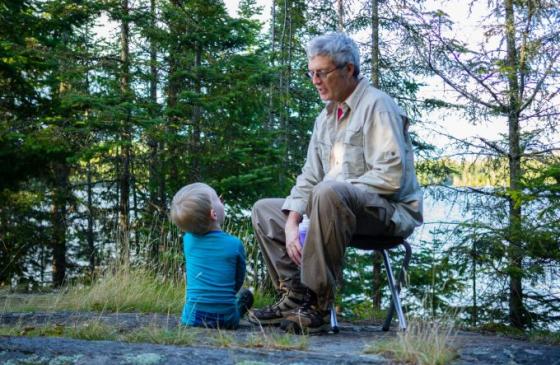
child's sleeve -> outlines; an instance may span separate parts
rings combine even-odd
[[[241,241],[239,241],[239,248],[237,260],[235,287],[235,291],[237,292],[242,286],[245,278],[246,272],[246,258],[245,251],[243,245]]]

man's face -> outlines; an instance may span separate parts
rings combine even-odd
[[[353,65],[349,64],[339,68],[334,63],[331,58],[327,56],[317,55],[308,62],[308,70],[315,73],[311,79],[319,94],[320,98],[324,101],[335,101],[340,102],[344,101],[349,94],[348,88],[353,79],[353,75],[352,74],[354,70]],[[323,77],[319,76],[323,73]]]

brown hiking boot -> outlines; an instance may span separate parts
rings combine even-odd
[[[304,294],[295,292],[289,289],[288,291],[284,292],[279,301],[274,304],[261,309],[254,309],[249,312],[248,319],[252,324],[267,325],[278,325],[285,318],[287,314],[301,306],[304,300]]]
[[[299,334],[311,334],[324,332],[328,332],[330,329],[330,315],[329,311],[323,311],[318,308],[316,295],[309,289],[305,295],[304,302],[301,307],[287,314],[284,320],[282,320],[280,325],[283,330],[290,333]]]

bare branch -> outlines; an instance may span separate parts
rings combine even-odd
[[[509,153],[498,146],[496,142],[490,141],[482,137],[477,137],[477,139],[478,139],[488,146],[493,149],[497,152],[503,155],[509,156]]]
[[[447,42],[440,37],[442,36],[437,35],[438,39],[443,42],[445,46],[450,52],[452,54],[455,61],[467,74],[485,89],[488,91],[493,98],[503,110],[505,106],[500,100],[498,96],[484,81],[492,76],[493,74],[488,75],[485,79],[481,79],[474,75],[470,68],[467,67],[457,56],[455,52],[451,48]]]
[[[418,42],[413,42],[414,47],[431,70],[435,73],[447,84],[460,94],[470,100],[476,103],[484,106],[492,110],[503,112],[504,110],[504,105],[498,101],[497,105],[492,104],[481,99],[475,95],[469,92],[462,87],[458,84],[450,79],[444,72],[434,65],[431,59],[431,54],[426,56],[426,53],[419,47]],[[467,69],[465,65],[461,61],[457,61],[463,69]],[[444,43],[445,47],[449,50],[449,45],[445,41],[440,39],[440,41]],[[419,37],[422,36],[415,31],[415,30],[411,29],[412,33]],[[481,82],[478,78],[474,78],[479,82]],[[497,98],[494,93],[493,95],[496,100]],[[427,25],[423,19],[424,25]],[[473,74],[469,72],[470,76]],[[485,85],[484,83],[481,84]]]
[[[491,147],[497,153],[486,153],[478,151],[475,153],[478,154],[492,156],[509,156],[508,152],[500,148],[495,142],[489,141],[481,137],[477,137],[477,139],[481,140],[485,145],[480,145],[474,143],[463,139],[461,139],[447,133],[443,132],[440,130],[436,130],[432,128],[425,128],[437,134],[447,138],[457,143],[464,145],[464,146],[474,148],[480,150],[485,150],[487,149],[486,145]]]
[[[483,100],[471,93],[467,91],[451,80],[428,59],[423,55],[422,56],[426,62],[431,70],[439,76],[442,80],[456,91],[463,96],[476,103],[484,106],[492,110],[503,112],[504,110],[502,104],[494,105]]]
[[[487,192],[483,190],[472,187],[468,187],[468,190],[475,193],[493,197],[494,198],[500,198],[507,199],[507,197],[501,194]]]
[[[542,155],[547,153],[551,153],[556,151],[560,151],[560,148],[550,148],[548,149],[542,150],[529,153],[525,153],[521,155],[524,157],[528,157]]]
[[[560,51],[559,50],[552,58],[546,70],[543,74],[541,78],[538,82],[532,94],[526,101],[519,109],[519,113],[520,112],[527,108],[533,101],[540,90],[541,90],[545,80],[549,76],[553,66],[555,65],[556,61],[560,55]]]
[[[555,106],[551,106],[545,110],[540,111],[534,114],[532,114],[520,116],[519,120],[522,121],[528,120],[534,118],[542,118],[540,119],[555,117],[560,115],[560,111],[555,111]],[[547,112],[550,110],[554,110],[553,112]]]

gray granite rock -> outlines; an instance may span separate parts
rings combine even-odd
[[[396,335],[395,331],[383,332],[379,326],[359,324],[341,323],[341,333],[307,337],[308,345],[305,351],[234,347],[230,348],[216,347],[212,340],[217,334],[216,330],[197,330],[197,338],[191,346],[177,346],[146,344],[134,344],[115,341],[89,341],[60,338],[26,337],[0,337],[0,364],[180,364],[184,365],[195,364],[241,364],[245,365],[286,364],[392,364],[391,360],[378,355],[364,354],[365,345]],[[510,338],[465,332],[458,332],[454,344],[460,356],[451,365],[481,364],[516,365],[560,365],[560,346],[531,343]],[[142,326],[153,325],[172,329],[180,324],[175,316],[137,314],[133,313],[108,314],[59,312],[55,313],[16,313],[0,314],[0,325],[70,325],[86,321],[98,321],[117,327],[123,332]],[[260,328],[243,321],[238,331],[223,331],[239,343],[243,343],[251,336],[267,336],[281,333],[278,328]]]

